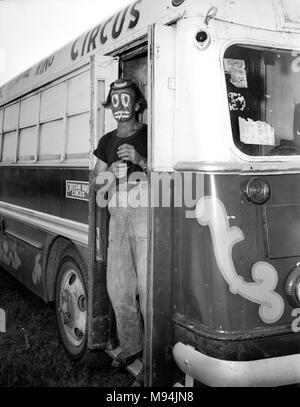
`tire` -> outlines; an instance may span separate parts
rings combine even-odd
[[[88,296],[87,272],[84,264],[76,250],[73,246],[69,245],[63,252],[59,263],[55,287],[55,301],[56,315],[60,337],[64,349],[68,357],[75,362],[90,366],[97,366],[101,367],[106,366],[109,358],[104,351],[97,351],[93,352],[87,349],[87,312]]]

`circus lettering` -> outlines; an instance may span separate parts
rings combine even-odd
[[[94,50],[98,46],[105,44],[109,37],[115,40],[120,36],[125,29],[129,29],[130,30],[136,27],[140,19],[140,11],[138,7],[143,0],[137,0],[133,5],[120,12],[115,16],[110,18],[104,23],[97,26],[87,33],[81,46],[78,43],[78,39],[74,42],[71,48],[71,59],[75,60],[79,57],[79,53],[83,56]],[[128,15],[128,24],[126,21]]]

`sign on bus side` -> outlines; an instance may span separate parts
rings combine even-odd
[[[66,198],[88,201],[89,199],[89,182],[84,181],[66,180]]]

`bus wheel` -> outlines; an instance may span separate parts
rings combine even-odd
[[[55,299],[56,313],[59,331],[63,346],[68,356],[74,361],[90,365],[98,364],[103,365],[107,360],[107,356],[103,351],[96,352],[92,352],[87,349],[87,276],[85,267],[77,253],[73,247],[68,247],[62,256],[57,276],[56,282]]]

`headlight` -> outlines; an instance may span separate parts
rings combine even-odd
[[[297,263],[296,267],[290,272],[287,278],[285,285],[285,293],[289,302],[292,307],[299,307],[300,305],[300,263]]]
[[[265,180],[258,178],[251,178],[243,188],[243,191],[248,201],[260,205],[265,203],[270,197],[270,189],[269,184]]]

